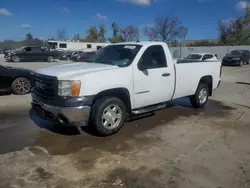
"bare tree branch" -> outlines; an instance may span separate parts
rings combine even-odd
[[[145,35],[151,40],[161,41],[166,42],[172,42],[178,39],[184,39],[188,31],[188,30],[186,27],[182,26],[180,20],[176,17],[169,17],[165,16],[167,17],[157,18],[155,21],[154,26],[146,26],[144,30]]]

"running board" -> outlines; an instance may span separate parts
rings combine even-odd
[[[166,108],[167,106],[167,104],[165,103],[163,104],[161,104],[147,107],[141,108],[134,110],[132,110],[132,114],[134,115],[138,115],[147,113],[155,111]]]

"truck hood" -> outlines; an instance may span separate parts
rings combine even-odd
[[[94,63],[90,63],[82,62],[80,63],[76,63],[66,64],[55,66],[44,68],[38,70],[37,73],[46,75],[55,76],[60,80],[61,79],[65,79],[70,80],[72,76],[75,76],[79,74],[84,74],[94,72],[107,70],[118,69],[119,67],[111,65],[102,64]]]

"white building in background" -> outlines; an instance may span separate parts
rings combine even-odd
[[[91,51],[95,51],[111,43],[97,43],[85,42],[81,42],[63,41],[50,40],[49,39],[48,44],[51,49],[64,50],[80,50],[88,52]]]

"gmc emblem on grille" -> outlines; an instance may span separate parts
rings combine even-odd
[[[36,82],[35,85],[38,89],[44,89],[42,90],[46,89],[46,84],[44,84],[40,82]]]

